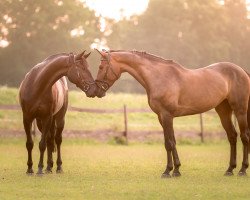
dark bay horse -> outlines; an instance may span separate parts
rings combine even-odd
[[[28,167],[27,174],[33,174],[32,164],[33,166],[32,158],[33,140],[31,134],[31,126],[34,119],[36,119],[38,127],[42,134],[40,144],[39,142],[40,156],[40,160],[38,166],[38,174],[43,174],[43,159],[45,150],[47,145],[48,160],[47,161],[47,172],[51,172],[53,165],[52,153],[54,149],[54,141],[57,146],[57,173],[62,171],[61,165],[62,165],[60,146],[62,141],[62,133],[64,126],[64,119],[68,104],[68,88],[66,78],[63,76],[67,76],[69,80],[86,93],[87,97],[95,97],[96,85],[92,76],[88,68],[88,64],[86,60],[90,53],[85,55],[85,51],[80,54],[76,55],[71,53],[69,54],[64,53],[51,56],[46,59],[32,68],[26,75],[20,86],[19,93],[19,99],[23,114],[23,123],[27,139],[26,146],[28,153],[28,161],[27,163]]]
[[[103,97],[107,91],[120,76],[122,72],[127,72],[133,76],[145,89],[147,93],[149,106],[158,116],[159,121],[163,128],[164,132],[165,147],[167,154],[167,165],[162,177],[171,177],[170,173],[174,166],[173,176],[180,176],[179,168],[181,164],[177,152],[173,126],[173,118],[175,117],[202,113],[214,108],[218,114],[222,124],[227,134],[230,145],[230,163],[225,175],[233,175],[233,169],[236,168],[236,148],[237,134],[232,121],[232,112],[235,113],[240,129],[240,135],[243,145],[243,160],[239,175],[246,175],[246,170],[248,167],[249,136],[250,113],[249,109],[250,83],[249,75],[240,67],[232,63],[226,62],[216,63],[206,67],[197,69],[187,69],[172,60],[167,60],[145,52],[131,51],[104,51],[102,52],[98,51],[102,56],[96,81],[98,86],[97,93],[97,97]]]

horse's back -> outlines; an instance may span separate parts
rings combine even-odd
[[[229,87],[229,92],[231,91],[235,92],[236,91],[243,90],[247,93],[248,92],[250,92],[250,82],[249,75],[244,69],[237,65],[233,63],[227,62],[219,62],[221,63],[216,63],[209,66],[207,67],[218,73],[227,83]]]
[[[219,87],[220,83],[222,86],[223,84],[228,87],[228,90],[230,90],[234,87],[241,85],[242,86],[249,87],[249,76],[247,72],[244,69],[237,65],[233,63],[227,62],[218,62],[220,63],[215,63],[203,68],[201,68],[194,70],[190,70],[190,73],[186,76],[190,76],[190,80],[191,78],[194,83],[196,79],[201,82],[205,82],[210,83],[209,85],[213,84],[217,84]]]

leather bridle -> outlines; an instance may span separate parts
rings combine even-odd
[[[86,92],[90,89],[91,85],[94,85],[96,81],[90,82],[85,81],[81,75],[80,70],[79,72],[79,67],[77,67],[77,63],[82,61],[80,60],[75,61],[75,57],[73,53],[70,53],[69,56],[69,65],[71,65],[71,67],[75,67],[75,68],[77,75],[77,83],[75,85],[79,88],[83,90],[85,92]],[[84,87],[79,87],[82,86]],[[75,66],[72,66],[73,65]]]
[[[101,61],[107,61],[108,65],[108,67],[107,67],[104,75],[103,80],[100,80],[96,79],[95,81],[98,87],[105,91],[106,92],[110,87],[110,85],[107,80],[108,80],[107,77],[109,70],[111,71],[116,78],[117,80],[119,77],[115,72],[112,67],[110,60],[110,58],[111,56],[109,51],[106,51],[107,55],[108,54],[107,58],[102,57]]]

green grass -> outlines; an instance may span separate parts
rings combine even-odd
[[[75,107],[90,108],[113,109],[123,109],[123,105],[126,104],[128,108],[149,108],[146,95],[138,94],[127,94],[117,93],[119,94],[107,93],[106,97],[100,99],[98,98],[87,98],[84,93],[77,91],[70,91],[69,96],[69,104]],[[71,112],[67,112],[65,129],[70,130],[82,130],[91,131],[107,129],[114,131],[124,131],[124,124],[123,113],[102,114]],[[128,131],[161,131],[162,129],[158,121],[156,114],[152,112],[153,113],[128,113]],[[12,111],[0,110],[0,130],[23,130],[22,119],[22,113],[19,111]],[[180,132],[200,132],[199,115],[193,115],[195,116],[190,116],[175,118],[174,123],[175,131]],[[204,131],[211,133],[219,133],[223,132],[218,116],[212,112],[204,114]],[[0,87],[0,105],[5,105],[18,104],[18,90],[14,88]]]
[[[18,99],[18,89],[14,88],[10,88],[5,86],[0,86],[0,105],[9,105],[18,104],[19,100]]]
[[[183,177],[168,179],[161,179],[160,176],[164,169],[166,162],[166,154],[163,145],[157,144],[150,145],[144,144],[132,144],[128,146],[113,145],[88,142],[81,139],[64,139],[62,149],[63,164],[64,174],[47,174],[42,177],[26,175],[26,156],[25,140],[22,138],[0,138],[0,200],[19,199],[39,199],[53,200],[60,199],[82,199],[172,199],[226,199],[249,199],[250,193],[249,187],[250,183],[250,177],[224,177],[223,174],[228,164],[229,151],[229,147],[227,143],[221,142],[217,144],[182,145],[178,145],[179,155],[182,163],[181,172]],[[33,152],[34,162],[34,169],[37,170],[38,156],[38,143],[36,140]],[[239,166],[241,161],[241,155],[237,158]],[[239,146],[239,155],[242,148]],[[239,171],[239,167],[235,172]]]

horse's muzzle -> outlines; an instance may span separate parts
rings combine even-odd
[[[105,96],[106,95],[106,91],[103,90],[99,87],[97,87],[96,92],[96,96],[99,98],[101,98]]]
[[[96,91],[98,87],[97,88],[96,84],[92,84],[94,85],[91,85],[89,89],[85,92],[87,97],[93,98],[96,97]]]

